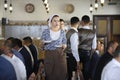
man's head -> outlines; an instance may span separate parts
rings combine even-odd
[[[20,39],[16,38],[13,40],[14,47],[13,45],[13,47],[14,49],[19,50],[22,46],[22,41]]]
[[[120,44],[116,49],[114,53],[113,52],[113,56],[116,58],[119,58],[120,60]]]
[[[110,41],[107,46],[107,51],[111,54],[113,54],[117,47],[118,46],[118,42],[114,41]]]
[[[5,40],[13,46],[11,47],[15,46],[13,44],[14,37],[10,37]]]
[[[6,53],[6,55],[10,53],[11,51],[12,53],[12,49],[14,45],[13,42],[14,38],[12,37],[10,37],[6,39],[0,50],[4,52],[5,55]]]
[[[3,47],[3,49],[2,49],[4,53],[4,54],[8,55],[12,54],[12,50],[13,46],[12,42],[10,42],[7,40],[5,40]]]
[[[30,46],[28,45],[32,44],[32,40],[31,37],[27,36],[28,37],[24,37],[23,40],[23,44],[25,44],[26,46]]]
[[[90,20],[89,16],[88,15],[84,15],[81,20],[81,25],[84,26],[89,24]]]
[[[70,21],[70,23],[72,27],[76,27],[77,29],[78,25],[79,27],[80,21],[78,17],[72,17]]]
[[[60,28],[63,29],[64,29],[65,23],[66,22],[62,19],[60,19]]]
[[[12,49],[14,46],[13,42],[14,38],[15,37],[10,37],[6,39],[3,46],[7,48]]]

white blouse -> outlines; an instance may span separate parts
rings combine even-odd
[[[56,32],[55,32],[51,30],[50,31],[50,38],[51,36],[52,40],[56,40],[59,39],[61,30],[60,30]]]

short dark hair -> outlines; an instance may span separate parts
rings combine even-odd
[[[13,43],[14,37],[10,37],[6,39],[4,43],[4,47],[5,46],[12,48],[13,48],[14,44]]]
[[[27,36],[28,37],[24,37],[23,40],[27,42],[32,43],[32,41],[31,37]]]
[[[88,15],[84,15],[82,18],[82,21],[87,24],[88,23],[90,22],[90,17]]]
[[[13,39],[14,47],[17,46],[20,48],[22,47],[22,41],[20,39],[16,38],[14,40]]]
[[[120,54],[120,45],[118,46],[117,47],[114,53],[113,54],[114,57],[118,57]]]
[[[115,41],[109,41],[107,44],[107,51],[110,47],[114,47],[112,46],[117,42]]]
[[[13,48],[13,44],[11,43],[7,40],[4,42],[4,46],[8,47],[12,49]]]
[[[62,19],[60,19],[60,22],[66,22]]]
[[[13,40],[14,38],[15,37],[10,37],[5,40]]]
[[[71,25],[73,25],[79,22],[80,21],[78,17],[72,17],[70,21]]]

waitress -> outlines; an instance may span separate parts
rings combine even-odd
[[[44,44],[44,48],[46,51],[44,62],[45,67],[46,79],[47,80],[66,80],[67,70],[66,58],[63,52],[63,51],[66,47],[66,36],[64,31],[60,29],[60,17],[58,15],[54,15],[50,17],[49,20],[49,29],[45,29],[42,34],[41,39],[43,40]]]

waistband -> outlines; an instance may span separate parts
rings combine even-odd
[[[57,51],[62,50],[62,47],[57,47],[56,49],[52,50],[44,50],[47,51]]]
[[[80,52],[91,52],[91,50],[89,50],[79,49]]]

